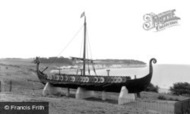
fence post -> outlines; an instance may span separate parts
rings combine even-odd
[[[0,82],[0,93],[1,91],[1,80]]]
[[[32,93],[33,97],[34,95],[35,91],[34,93],[35,89],[34,85],[35,85],[33,81],[32,83],[32,87],[33,91]]]
[[[10,86],[9,90],[11,93],[12,89],[12,80],[10,80]]]

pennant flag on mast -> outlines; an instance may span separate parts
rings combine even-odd
[[[85,17],[85,13],[84,11],[81,15],[81,19],[84,15]]]

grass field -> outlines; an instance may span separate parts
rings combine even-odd
[[[2,84],[0,96],[0,101],[45,101],[49,102],[49,110],[50,114],[107,114],[164,114],[162,113],[168,114],[172,114],[174,109],[175,100],[182,100],[187,99],[187,97],[179,96],[175,96],[167,94],[161,94],[149,92],[142,92],[141,95],[143,97],[137,99],[136,101],[125,105],[118,105],[118,97],[119,93],[107,93],[107,100],[102,102],[101,97],[101,93],[99,92],[96,93],[96,97],[92,98],[88,98],[84,100],[79,100],[75,99],[75,94],[76,90],[71,90],[71,94],[68,98],[64,95],[50,96],[45,96],[47,97],[42,96],[42,92],[44,85],[40,83],[35,72],[36,67],[30,60],[24,61],[4,61],[0,60],[0,79]],[[165,100],[159,99],[160,96],[164,96]],[[12,85],[10,88],[10,82],[11,81]],[[66,88],[62,90],[66,92]]]

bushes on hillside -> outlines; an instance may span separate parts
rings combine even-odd
[[[170,89],[170,90],[173,94],[178,95],[190,95],[190,84],[186,82],[177,82],[179,83],[174,83],[172,88],[171,86]]]
[[[50,57],[48,58],[40,58],[40,61],[43,63],[55,63],[53,62],[57,63],[61,63],[65,64],[72,65],[72,61],[68,58],[60,57]]]
[[[160,100],[164,100],[175,101],[179,101],[179,99],[178,98],[168,97],[163,95],[159,95],[157,98]]]
[[[151,83],[150,83],[148,87],[147,87],[145,91],[149,91],[158,93],[158,91],[159,87],[154,85]]]

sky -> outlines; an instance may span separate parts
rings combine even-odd
[[[122,0],[51,0],[0,0],[0,58],[30,58],[38,56],[42,57],[61,56],[67,57],[74,56],[81,56],[81,47],[83,35],[83,29],[80,29],[83,25],[84,18],[80,18],[81,13],[85,11],[87,22],[87,36],[90,46],[87,50],[91,50],[89,54],[91,59],[135,59],[147,62],[153,57],[157,59],[160,64],[190,64],[190,55],[188,49],[190,49],[189,40],[190,15],[189,14],[190,8],[187,1],[173,0],[134,0],[132,1]],[[143,16],[151,12],[156,14],[175,9],[175,16],[182,18],[177,22],[180,24],[165,29],[161,31],[157,31],[154,29],[147,31],[143,29],[143,22],[144,24]],[[67,44],[74,38],[75,38],[69,46]]]

